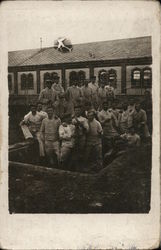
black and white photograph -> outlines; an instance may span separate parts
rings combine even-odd
[[[80,5],[71,2],[62,4],[57,2],[46,4],[42,7],[30,4],[23,7],[21,0],[12,12],[12,2],[7,9],[11,19],[6,22],[7,55],[8,103],[8,211],[10,215],[19,214],[82,214],[123,214],[150,214],[152,202],[152,157],[155,126],[153,117],[154,113],[154,100],[157,96],[154,86],[155,57],[153,53],[154,31],[153,24],[147,16],[150,11],[148,6],[146,15],[137,4],[136,8],[131,5],[121,13],[114,3],[106,1],[81,1]],[[119,1],[120,7],[125,2]],[[143,14],[137,14],[137,9]]]

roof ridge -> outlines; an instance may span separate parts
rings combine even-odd
[[[77,43],[73,44],[73,46],[78,45],[84,45],[97,43],[110,42],[114,41],[129,40],[139,39],[146,38],[151,38],[150,34],[149,36],[145,36],[139,37],[141,36],[137,37],[124,38],[118,39],[107,40],[99,41],[92,42],[82,43]],[[25,49],[19,50],[9,51],[10,53],[15,52],[21,51],[34,50],[32,51],[36,50],[40,50],[39,51],[35,53],[39,53],[40,51],[52,48],[54,48],[54,46],[48,46],[50,47],[45,47],[41,49],[37,48],[33,49]]]

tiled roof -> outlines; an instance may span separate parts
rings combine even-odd
[[[125,39],[105,41],[101,42],[94,42],[90,43],[80,44],[73,45],[73,49],[72,52],[64,53],[59,52],[53,47],[43,48],[42,50],[38,49],[9,52],[9,66],[26,66],[31,65],[54,64],[75,62],[93,61],[108,60],[121,59],[136,58],[147,57],[151,56],[151,36],[143,37]]]

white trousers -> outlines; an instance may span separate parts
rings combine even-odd
[[[45,156],[44,145],[44,144],[41,138],[40,133],[39,131],[34,134],[37,140],[38,140],[39,146],[39,150],[40,156]],[[29,126],[23,125],[21,125],[21,128],[24,135],[25,139],[33,138],[33,136],[28,127]]]

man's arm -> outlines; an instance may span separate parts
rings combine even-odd
[[[40,136],[42,140],[44,140],[45,128],[45,120],[42,120],[41,126],[40,129]]]

